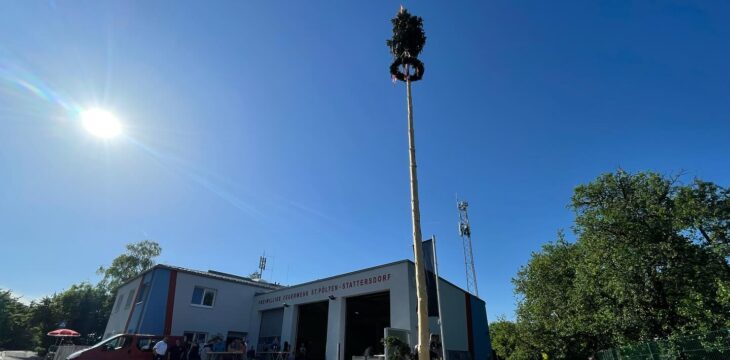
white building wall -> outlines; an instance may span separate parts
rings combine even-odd
[[[118,288],[117,292],[115,295],[115,303],[113,306],[105,331],[103,338],[105,339],[116,334],[124,333],[126,324],[135,302],[136,292],[143,277],[141,276]],[[129,306],[127,305],[130,294],[133,299]],[[119,304],[116,302],[122,302]]]
[[[244,332],[251,333],[253,299],[256,293],[271,291],[257,286],[216,279],[178,271],[176,282],[172,321],[172,335],[179,336],[187,331],[204,332],[208,334],[208,338],[218,334],[225,337],[229,331]],[[215,289],[216,293],[214,304],[212,308],[197,306],[191,303],[193,292],[196,286]]]

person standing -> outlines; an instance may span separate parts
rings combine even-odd
[[[167,343],[168,339],[169,338],[165,337],[160,341],[158,342],[154,345],[153,350],[154,360],[165,360],[165,356],[167,355],[168,344]]]
[[[297,359],[295,360],[306,360],[307,358],[307,350],[304,342],[302,341],[298,350],[298,352],[295,358]]]
[[[247,360],[247,357],[248,345],[245,339],[240,339],[239,342],[239,346],[241,353],[242,351],[241,360]]]
[[[200,351],[200,356],[201,360],[209,360],[210,358],[209,352],[213,352],[213,340],[209,340],[206,344],[204,344]]]
[[[170,356],[170,360],[183,360],[182,355],[183,357],[184,351],[185,352],[180,340],[176,339],[174,347],[173,345],[169,350]]]
[[[189,346],[188,349],[187,356],[187,360],[200,360],[200,344],[196,341],[192,341]]]

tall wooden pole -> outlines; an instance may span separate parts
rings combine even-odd
[[[417,168],[416,161],[412,103],[411,84],[409,77],[410,70],[408,65],[405,66],[408,110],[409,155],[410,165],[410,181],[413,235],[413,242],[415,257],[418,327],[418,359],[423,360],[430,359],[429,342],[428,306],[427,302],[425,270],[423,261],[422,240],[420,221],[420,212],[418,192]]]

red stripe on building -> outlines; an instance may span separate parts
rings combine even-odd
[[[167,296],[166,314],[165,319],[164,331],[164,335],[171,335],[173,312],[174,302],[176,285],[177,271],[175,270],[171,270]]]
[[[474,346],[473,333],[472,314],[471,301],[471,297],[469,293],[465,293],[466,309],[466,320],[467,332],[468,346],[468,350],[471,356],[471,359],[474,359]]]

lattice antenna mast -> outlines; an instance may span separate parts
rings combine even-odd
[[[265,271],[267,259],[264,252],[263,256],[260,256],[259,264],[258,267],[258,271],[254,272],[250,277],[254,280],[261,280],[263,275],[264,269]]]
[[[468,201],[459,201],[457,197],[457,206],[459,214],[459,234],[462,239],[464,254],[467,285],[467,291],[468,291],[478,297],[478,288],[472,249],[471,232],[467,210],[468,206]]]
[[[266,267],[267,258],[266,257],[264,252],[264,255],[260,257],[259,266],[259,273],[262,277],[264,271]]]

